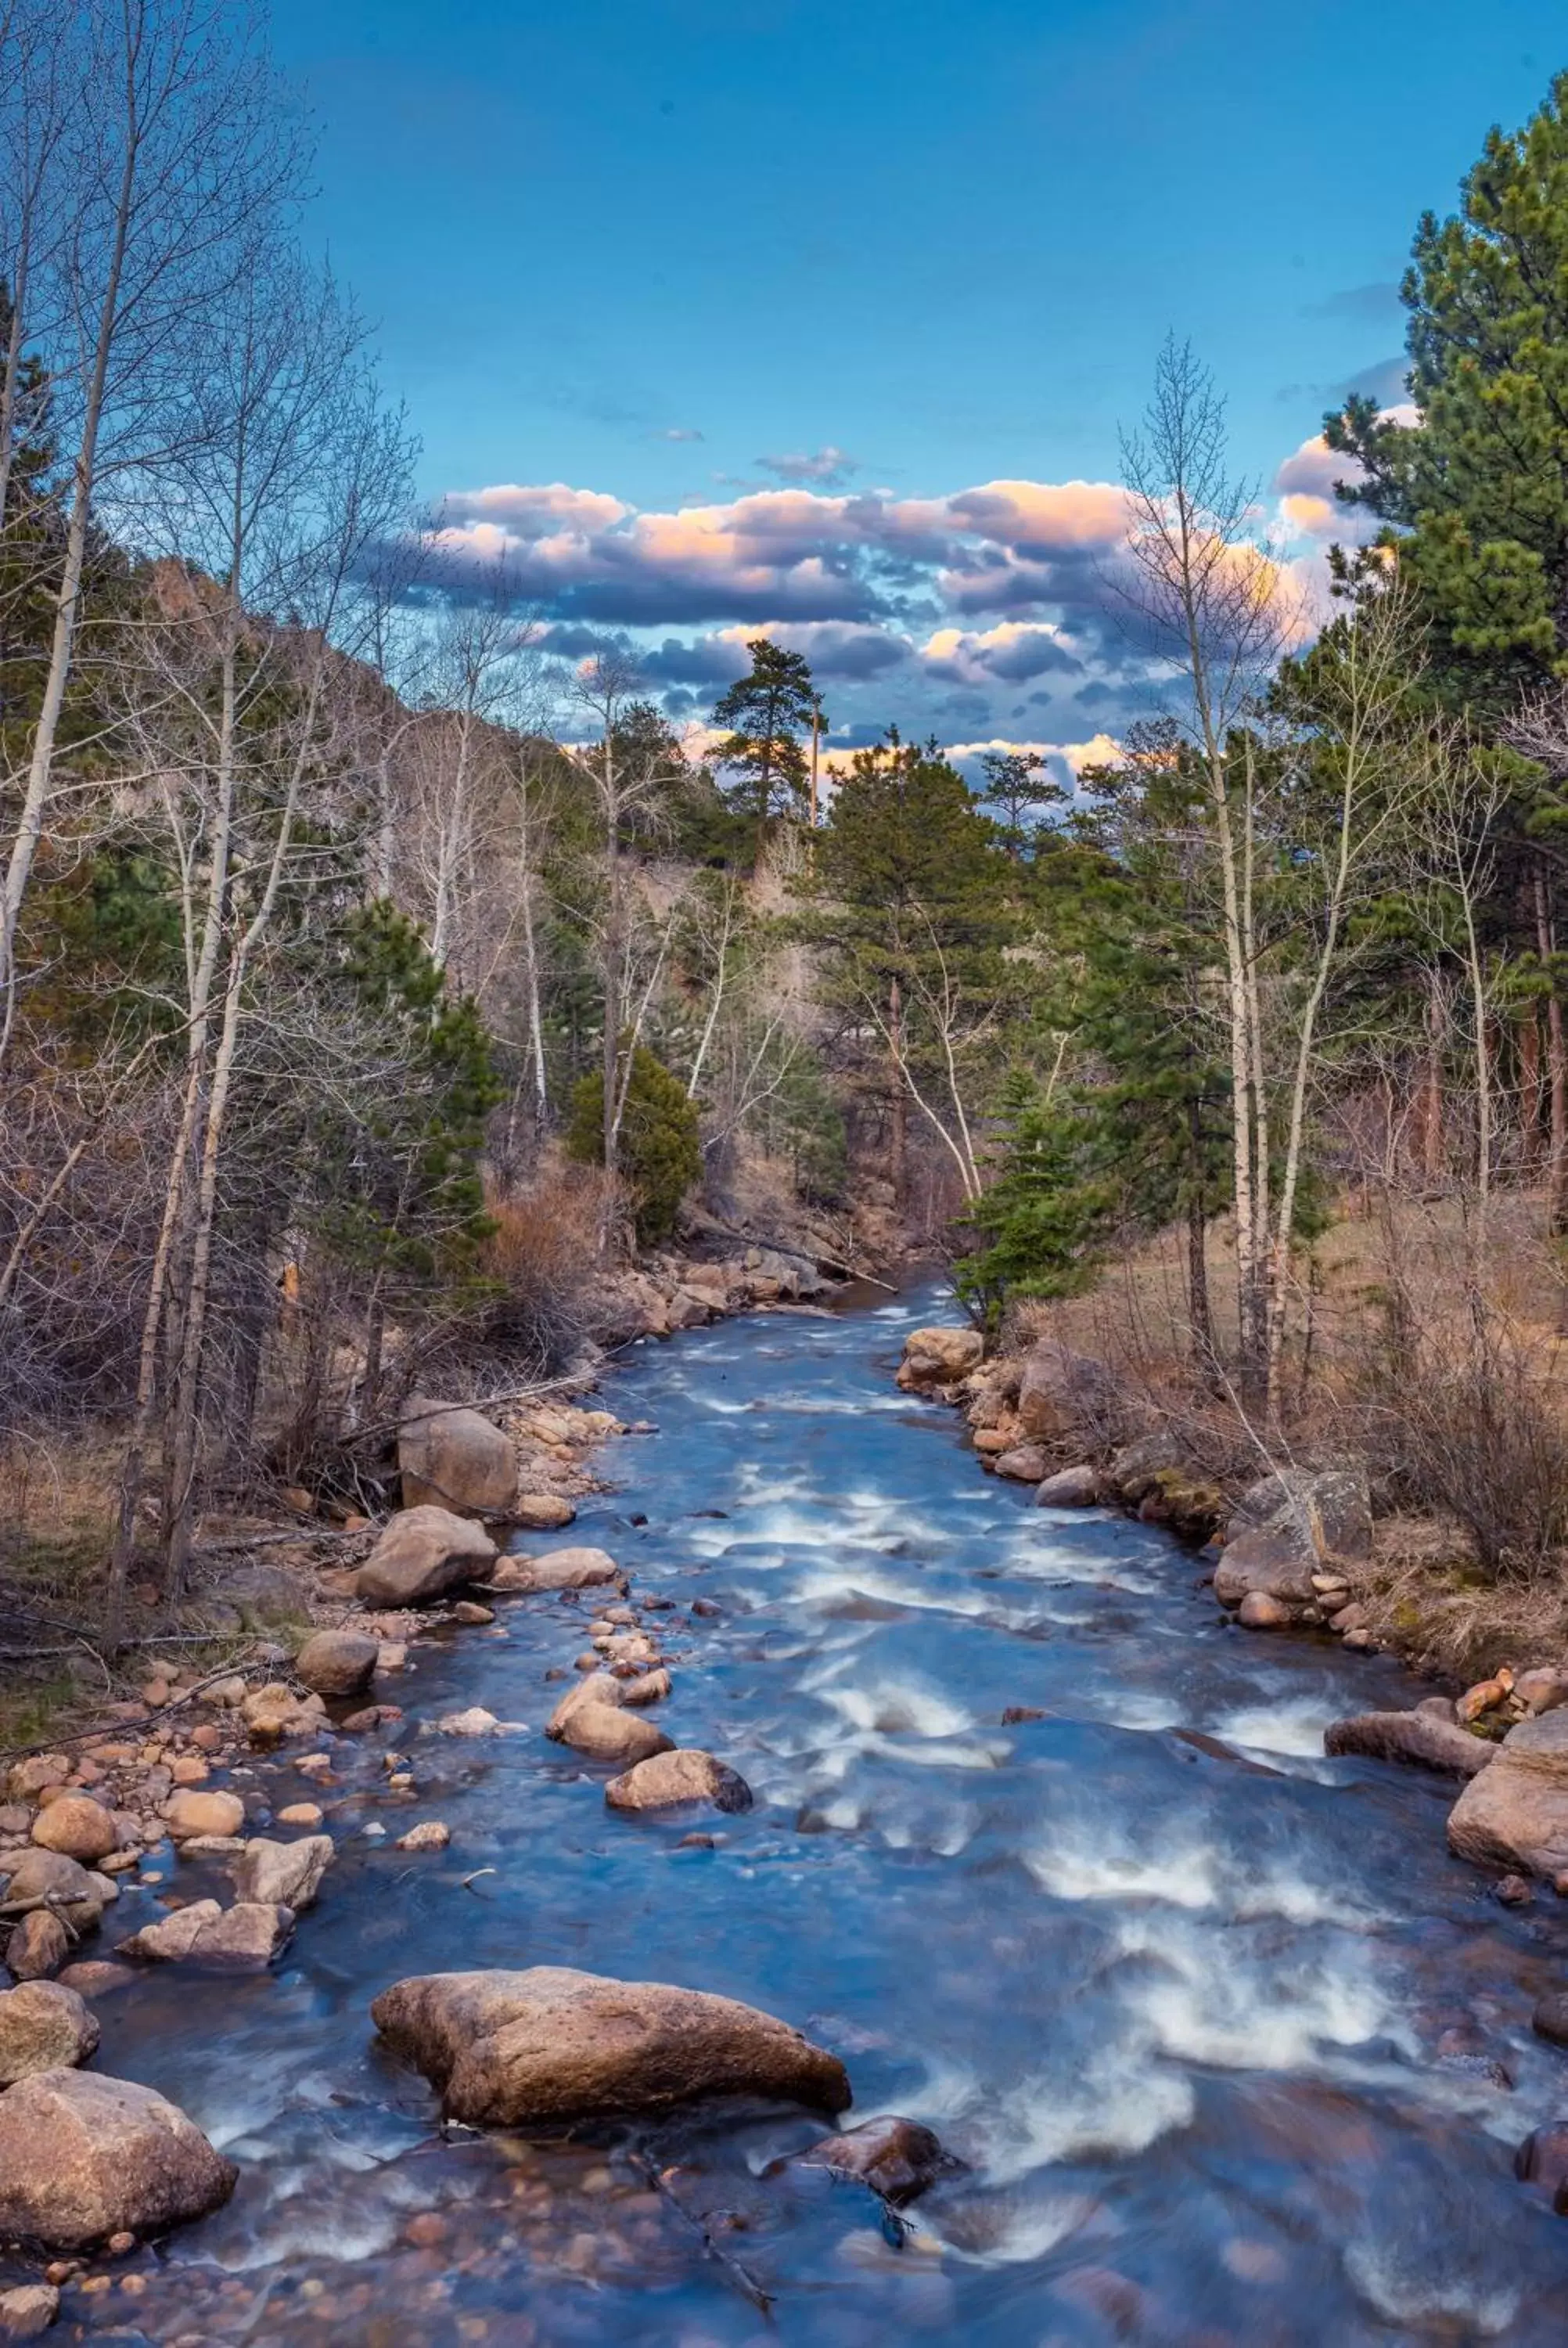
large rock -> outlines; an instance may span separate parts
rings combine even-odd
[[[997,1456],[994,1461],[995,1472],[1000,1477],[1029,1483],[1038,1484],[1044,1478],[1049,1464],[1044,1447],[1035,1443],[1012,1446]]]
[[[497,1557],[497,1546],[480,1526],[441,1507],[422,1504],[393,1518],[354,1581],[358,1600],[374,1607],[402,1607],[429,1602],[474,1581],[484,1580]]]
[[[731,1999],[662,1984],[625,1982],[574,1970],[543,1966],[525,1971],[436,1974],[404,1981],[374,1999],[371,2016],[392,2051],[416,2067],[440,2093],[446,2116],[472,2124],[506,2126],[658,2110],[707,2096],[748,2095],[794,2101],[836,2113],[850,2103],[850,2085],[840,2062],[776,2019]]]
[[[90,1865],[109,1855],[118,1847],[118,1836],[113,1817],[102,1805],[87,1794],[64,1794],[38,1812],[32,1828],[32,1840],[37,1847]]]
[[[186,2114],[148,2087],[62,2066],[25,2079],[0,2096],[0,2235],[62,2250],[78,2250],[124,2230],[141,2234],[205,2215],[229,2199],[238,2174],[235,2164],[220,2156]]]
[[[1095,1506],[1100,1499],[1100,1480],[1098,1469],[1085,1463],[1061,1470],[1043,1479],[1036,1494],[1036,1505],[1042,1507],[1080,1509]]]
[[[72,1945],[72,1936],[58,1915],[41,1908],[25,1914],[10,1931],[5,1941],[5,1964],[18,1982],[43,1980],[64,1967]]]
[[[161,1811],[171,1838],[179,1843],[202,1837],[231,1837],[242,1831],[246,1814],[240,1797],[225,1791],[205,1792],[193,1789],[179,1789],[169,1797]]]
[[[487,1578],[488,1588],[515,1593],[530,1594],[596,1587],[618,1581],[621,1570],[608,1553],[598,1548],[582,1546],[564,1548],[535,1558],[508,1557]]]
[[[229,1866],[241,1901],[271,1904],[300,1913],[314,1905],[324,1873],[336,1854],[332,1837],[316,1833],[288,1843],[258,1837],[247,1841],[241,1853]]]
[[[1141,1437],[1115,1451],[1101,1479],[1106,1493],[1124,1508],[1134,1510],[1170,1477],[1179,1476],[1183,1469],[1183,1454],[1175,1436],[1162,1428]]]
[[[1114,1398],[1114,1382],[1106,1365],[1096,1358],[1074,1353],[1051,1338],[1039,1340],[1024,1361],[1017,1405],[1019,1424],[1026,1439],[1053,1444],[1100,1430],[1109,1421]]]
[[[463,1516],[508,1514],[517,1497],[517,1461],[511,1441],[477,1411],[415,1395],[405,1406],[398,1436],[398,1460],[405,1510],[433,1504]]]
[[[520,1495],[509,1512],[514,1522],[526,1529],[536,1530],[558,1529],[571,1524],[577,1510],[569,1499],[553,1492],[533,1492]]]
[[[287,1907],[245,1900],[224,1910],[215,1900],[204,1900],[175,1910],[118,1945],[117,1954],[142,1962],[188,1962],[214,1972],[264,1970],[286,1945],[293,1928],[293,1914]]]
[[[1552,1878],[1568,1869],[1568,1710],[1560,1708],[1517,1724],[1493,1750],[1493,1760],[1464,1789],[1448,1819],[1448,1841],[1455,1855],[1480,1866]]]
[[[16,1917],[39,1910],[51,1910],[76,1932],[88,1931],[98,1922],[107,1901],[106,1879],[87,1870],[70,1858],[35,1847],[0,1860],[7,1878],[3,1904],[9,1915]]]
[[[351,1629],[328,1629],[317,1632],[305,1642],[295,1659],[294,1671],[305,1687],[322,1697],[348,1697],[367,1690],[377,1668],[380,1643],[367,1633]]]
[[[1370,1554],[1371,1518],[1367,1478],[1358,1469],[1285,1469],[1257,1480],[1244,1493],[1230,1515],[1227,1537],[1233,1540],[1245,1532],[1292,1523],[1300,1529],[1319,1559],[1355,1560]]]
[[[907,1338],[897,1382],[907,1390],[954,1384],[979,1366],[985,1350],[980,1332],[969,1327],[928,1326],[914,1331]]]
[[[629,1811],[647,1811],[700,1803],[731,1813],[745,1811],[753,1805],[751,1788],[738,1773],[710,1754],[696,1748],[676,1748],[657,1754],[606,1784],[605,1798],[610,1807]]]
[[[1491,1762],[1497,1748],[1452,1722],[1420,1708],[1412,1710],[1371,1713],[1336,1722],[1324,1732],[1325,1753],[1332,1756],[1349,1755],[1405,1763],[1473,1777]]]
[[[900,2116],[886,2116],[816,2142],[799,2157],[804,2165],[827,2167],[836,2175],[850,2177],[866,2184],[884,2199],[897,2206],[913,2199],[941,2175],[962,2165],[944,2149],[935,2132],[917,2122]]]
[[[98,2046],[100,2032],[96,2017],[77,1993],[55,1982],[35,1979],[0,1994],[0,2087],[7,2087],[28,2075],[57,2068],[76,2066],[87,2060]]]
[[[253,1632],[285,1628],[311,1621],[311,1602],[299,1579],[285,1567],[260,1560],[241,1563],[228,1571],[212,1592],[239,1615],[239,1627]]]
[[[596,1673],[585,1677],[562,1698],[547,1726],[546,1734],[591,1759],[626,1769],[672,1748],[672,1741],[651,1722],[624,1709],[621,1684],[609,1673]]]
[[[286,1683],[275,1682],[244,1694],[239,1711],[251,1744],[268,1747],[293,1736],[317,1735],[326,1718],[323,1698],[313,1692],[302,1698]]]

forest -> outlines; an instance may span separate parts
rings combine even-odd
[[[483,582],[445,568],[441,519],[413,504],[414,422],[380,388],[368,327],[302,236],[309,135],[261,48],[184,0],[70,16],[19,0],[4,19],[5,173],[0,262],[0,794],[6,864],[0,942],[0,1400],[17,1560],[49,1577],[84,1565],[116,1625],[132,1567],[177,1603],[202,1512],[341,1473],[345,1447],[434,1377],[477,1394],[559,1375],[617,1326],[613,1274],[698,1216],[764,1238],[813,1227],[843,1268],[899,1254],[950,1264],[958,1295],[990,1337],[1093,1296],[1104,1339],[1176,1409],[1245,1445],[1324,1422],[1378,1452],[1406,1499],[1458,1509],[1501,1579],[1559,1575],[1568,1465],[1556,1357],[1568,1208],[1568,950],[1561,945],[1568,814],[1568,80],[1518,134],[1492,133],[1451,216],[1420,221],[1406,280],[1409,404],[1355,398],[1323,424],[1348,526],[1316,603],[1228,459],[1224,392],[1179,335],[1154,355],[1148,410],[1122,436],[1126,530],[1112,582],[1150,694],[1112,757],[1071,778],[1032,750],[989,750],[970,772],[900,730],[843,752],[805,655],[759,633],[697,747],[666,719],[624,635],[566,659],[498,561]],[[27,1529],[81,1478],[74,1529],[52,1560]],[[1336,1300],[1323,1265],[1348,1226],[1359,1250]]]

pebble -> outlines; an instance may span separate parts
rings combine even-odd
[[[396,1840],[396,1849],[415,1852],[446,1848],[451,1838],[450,1829],[445,1821],[432,1820],[417,1824]]]
[[[1517,1874],[1508,1874],[1498,1880],[1492,1887],[1493,1897],[1502,1904],[1512,1906],[1523,1906],[1531,1903],[1533,1897],[1532,1886],[1526,1879]]]
[[[281,1825],[313,1829],[323,1825],[323,1814],[320,1807],[312,1802],[302,1802],[290,1805],[277,1812],[277,1822]]]

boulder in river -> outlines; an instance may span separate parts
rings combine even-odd
[[[1053,1339],[1042,1338],[1034,1344],[1023,1364],[1017,1404],[1018,1420],[1025,1439],[1061,1444],[1103,1424],[1114,1401],[1114,1380],[1104,1364],[1096,1358],[1074,1353]]]
[[[606,1784],[605,1797],[610,1807],[628,1811],[650,1811],[701,1803],[732,1814],[752,1808],[753,1797],[751,1789],[740,1774],[707,1752],[693,1748],[675,1748],[657,1754]]]
[[[1493,1750],[1492,1761],[1464,1789],[1448,1819],[1448,1841],[1455,1855],[1481,1866],[1553,1879],[1568,1867],[1568,1709],[1560,1708],[1518,1723]]]
[[[0,2337],[10,2341],[38,2338],[50,2329],[57,2318],[60,2295],[57,2286],[46,2282],[20,2285],[0,2291]]]
[[[181,2110],[149,2087],[63,2066],[30,2076],[0,2095],[0,2235],[63,2250],[79,2250],[121,2230],[142,2234],[205,2215],[229,2199],[238,2173]]]
[[[509,1513],[517,1496],[518,1472],[516,1453],[509,1438],[476,1410],[415,1395],[407,1401],[398,1432],[397,1454],[405,1510],[431,1503],[459,1515],[485,1516]]]
[[[897,1384],[907,1390],[954,1384],[979,1366],[985,1348],[981,1334],[971,1327],[927,1326],[910,1333],[905,1342],[903,1359],[897,1375]]]
[[[382,1533],[370,1557],[354,1576],[354,1593],[361,1602],[375,1607],[401,1607],[430,1602],[453,1590],[484,1579],[498,1555],[496,1545],[480,1526],[439,1506],[422,1505],[395,1515]]]
[[[1491,1763],[1497,1748],[1423,1706],[1412,1710],[1370,1713],[1333,1723],[1324,1733],[1324,1752],[1332,1756],[1350,1755],[1405,1763],[1472,1777]]]
[[[994,1460],[995,1472],[1001,1477],[1023,1482],[1039,1484],[1044,1478],[1049,1463],[1044,1448],[1037,1443],[1025,1443],[1013,1446],[999,1454]]]
[[[897,2205],[911,2201],[943,2174],[961,2167],[931,2129],[905,2116],[886,2116],[820,2140],[797,2157],[804,2165],[826,2167],[835,2173],[863,2181],[887,2202]]]
[[[526,1529],[536,1530],[559,1529],[571,1523],[577,1514],[573,1503],[562,1496],[549,1491],[520,1494],[508,1512],[513,1521]]]
[[[19,1982],[43,1979],[56,1972],[65,1963],[71,1948],[71,1935],[59,1917],[47,1910],[38,1908],[21,1917],[5,1941],[5,1964]]]
[[[163,1816],[170,1837],[178,1843],[204,1837],[230,1837],[241,1832],[245,1820],[244,1804],[237,1795],[226,1791],[206,1792],[181,1788],[171,1794],[163,1805]]]
[[[0,2087],[7,2087],[27,2075],[61,2067],[73,2067],[86,2062],[97,2048],[100,2034],[97,2021],[78,1993],[54,1981],[34,1980],[0,1993]]]
[[[377,1668],[380,1643],[367,1632],[343,1628],[319,1631],[305,1642],[295,1659],[294,1671],[306,1688],[323,1697],[342,1698],[357,1694],[368,1688]]]
[[[88,1794],[63,1794],[38,1812],[32,1826],[31,1840],[41,1849],[64,1855],[89,1866],[114,1852],[119,1838],[112,1815]]]
[[[1036,1495],[1036,1506],[1077,1509],[1093,1507],[1100,1498],[1100,1479],[1098,1470],[1087,1462],[1061,1470],[1042,1479]]]
[[[489,1587],[513,1593],[532,1594],[603,1586],[619,1581],[620,1570],[610,1554],[596,1547],[577,1546],[565,1548],[533,1558],[508,1557],[486,1579]]]
[[[285,1906],[245,1900],[224,1910],[215,1900],[205,1900],[174,1910],[119,1944],[118,1954],[142,1962],[187,1962],[214,1972],[264,1970],[285,1946],[293,1930],[293,1913]]]
[[[843,2064],[783,2023],[735,2000],[664,1984],[627,1982],[567,1968],[539,1967],[519,1972],[490,1971],[431,1975],[403,1981],[375,1999],[370,2011],[390,2050],[417,2068],[440,2093],[446,2116],[474,2125],[511,2126],[660,2110],[703,2096],[749,2094],[836,2113],[852,2100]]]
[[[1568,1992],[1560,1991],[1547,1993],[1538,2001],[1532,2014],[1532,2028],[1536,2034],[1557,2045],[1568,2047]]]
[[[50,1910],[75,1932],[86,1931],[98,1923],[108,1899],[116,1895],[105,1878],[90,1872],[71,1858],[35,1847],[0,1859],[6,1877],[4,1905],[15,1916],[36,1910]]]
[[[302,1912],[314,1904],[325,1872],[336,1855],[332,1837],[316,1833],[286,1843],[260,1837],[250,1838],[229,1869],[241,1902],[259,1902]]]
[[[1560,2121],[1535,2128],[1520,2145],[1515,2155],[1514,2170],[1521,2181],[1536,2185],[1553,2198],[1554,2206],[1562,2214],[1568,2193],[1568,2122]]]

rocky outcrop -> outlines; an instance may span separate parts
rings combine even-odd
[[[62,2066],[25,2079],[0,2096],[0,2235],[60,2250],[79,2250],[123,2230],[142,2234],[205,2215],[229,2199],[239,2173],[179,2108],[148,2087]]]
[[[401,1982],[373,2002],[372,2018],[391,2051],[417,2068],[440,2094],[446,2116],[474,2125],[511,2126],[661,2110],[707,2096],[752,2095],[835,2112],[850,2103],[849,2082],[839,2061],[778,2020],[734,2000],[663,1984],[625,1982],[562,1967],[437,1974]]]
[[[1040,1339],[1024,1360],[1018,1394],[1017,1416],[1024,1438],[1053,1445],[1081,1437],[1086,1430],[1097,1429],[1108,1417],[1114,1396],[1113,1380],[1105,1365],[1094,1357],[1075,1354],[1054,1339]]]
[[[230,1871],[241,1902],[256,1902],[302,1912],[314,1905],[324,1875],[336,1855],[332,1837],[316,1833],[288,1843],[258,1837],[247,1841],[241,1853],[231,1863]]]
[[[100,2032],[97,2019],[77,1992],[54,1982],[36,1979],[0,1993],[0,2087],[8,2087],[26,2076],[62,2067],[74,2067],[87,2061],[98,2046]]]
[[[474,1581],[485,1580],[498,1554],[496,1544],[478,1525],[439,1506],[421,1505],[394,1517],[354,1578],[354,1593],[361,1602],[375,1607],[397,1608],[428,1603]]]
[[[1315,1580],[1331,1561],[1366,1557],[1370,1549],[1370,1514],[1365,1478],[1354,1469],[1288,1470],[1254,1484],[1231,1513],[1226,1544],[1214,1577],[1214,1593],[1223,1604],[1237,1608],[1251,1591],[1303,1610],[1316,1605],[1319,1594]]]
[[[701,1803],[731,1814],[747,1810],[753,1805],[751,1788],[738,1773],[712,1755],[695,1748],[675,1748],[659,1754],[609,1782],[605,1789],[606,1803],[614,1809],[640,1812]]]
[[[1328,1756],[1353,1756],[1409,1764],[1472,1777],[1492,1761],[1496,1748],[1437,1714],[1419,1707],[1413,1710],[1369,1713],[1334,1723],[1324,1733],[1324,1748]]]
[[[1568,1710],[1561,1708],[1520,1722],[1493,1750],[1493,1759],[1462,1792],[1448,1821],[1448,1841],[1456,1856],[1489,1869],[1521,1872],[1551,1879],[1568,1869]]]
[[[294,1672],[307,1689],[323,1697],[343,1698],[367,1690],[376,1671],[380,1643],[365,1632],[342,1628],[319,1631],[305,1642],[295,1659]]]
[[[897,1375],[897,1384],[906,1390],[918,1390],[955,1384],[978,1367],[983,1356],[983,1339],[979,1332],[969,1327],[927,1326],[912,1332],[906,1339],[903,1358]]]
[[[508,1557],[487,1577],[487,1587],[513,1593],[530,1594],[602,1586],[618,1581],[620,1570],[608,1553],[597,1548],[582,1546],[566,1548],[532,1558]]]
[[[518,1491],[517,1457],[510,1440],[477,1411],[414,1395],[408,1400],[398,1433],[397,1454],[405,1510],[431,1503],[462,1516],[502,1515],[510,1511]]]
[[[825,2167],[837,2175],[862,2181],[886,2201],[898,2206],[916,2199],[943,2174],[962,2165],[947,2153],[934,2131],[905,2116],[886,2116],[820,2140],[798,2157],[803,2165]]]

